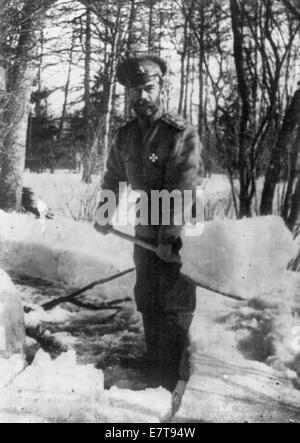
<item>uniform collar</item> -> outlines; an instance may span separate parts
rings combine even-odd
[[[140,117],[138,117],[138,119],[140,126],[142,130],[149,130],[154,124],[155,123],[161,119],[165,113],[164,107],[162,105],[156,112],[155,114],[148,119],[144,119]]]

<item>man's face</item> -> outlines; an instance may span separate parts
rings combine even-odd
[[[159,108],[161,104],[161,99],[162,87],[160,83],[159,79],[155,79],[150,81],[145,84],[130,88],[129,93],[130,102],[133,109],[138,116],[143,117],[152,117]]]

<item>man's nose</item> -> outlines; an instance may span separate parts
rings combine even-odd
[[[146,91],[145,90],[141,90],[141,99],[147,99],[148,97],[148,95]]]

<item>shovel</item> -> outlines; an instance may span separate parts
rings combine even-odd
[[[157,253],[157,247],[142,240],[136,238],[128,234],[122,232],[112,227],[108,232],[124,240],[128,241],[133,244],[141,247],[152,252]],[[195,281],[185,274],[181,272],[180,276],[187,281],[201,288],[215,293],[222,296],[238,301],[248,301],[241,297],[223,292],[206,284],[202,284],[201,282]],[[181,259],[178,255],[174,255],[173,262],[179,265],[183,265]]]
[[[83,305],[75,300],[78,296],[95,287],[102,285],[120,278],[135,271],[135,268],[131,268],[105,279],[96,281],[73,293],[65,297],[62,297],[51,301],[43,305],[42,308],[47,311],[51,310],[60,304],[69,302],[88,309],[94,309],[91,305]],[[109,233],[123,240],[125,240],[133,244],[141,247],[154,253],[157,253],[157,247],[151,244],[111,227]],[[218,289],[203,283],[194,280],[182,272],[179,274],[187,281],[201,288],[233,300],[241,302],[242,301],[248,301],[243,298],[238,296],[223,292]],[[109,310],[114,309],[115,304],[131,301],[131,299],[123,299],[108,303],[104,303],[96,308],[95,310]],[[174,254],[173,258],[173,262],[181,266],[182,262],[180,256]]]

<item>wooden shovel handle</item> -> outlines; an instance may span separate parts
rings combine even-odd
[[[112,227],[109,232],[118,237],[155,253],[157,252],[157,247],[148,243],[138,239],[132,236],[117,230]],[[181,276],[187,281],[198,286],[199,287],[208,291],[214,292],[224,297],[232,299],[236,301],[248,301],[241,297],[226,293],[216,288],[210,286],[205,283],[201,283],[200,281],[195,281],[186,275],[181,272]],[[174,255],[174,263],[182,265],[181,257]]]
[[[157,253],[158,248],[155,246],[149,243],[127,234],[115,229],[116,228],[111,228],[109,232],[118,237],[134,244],[152,252]],[[173,262],[177,264],[182,265],[182,262],[179,256],[175,255],[173,257]]]

